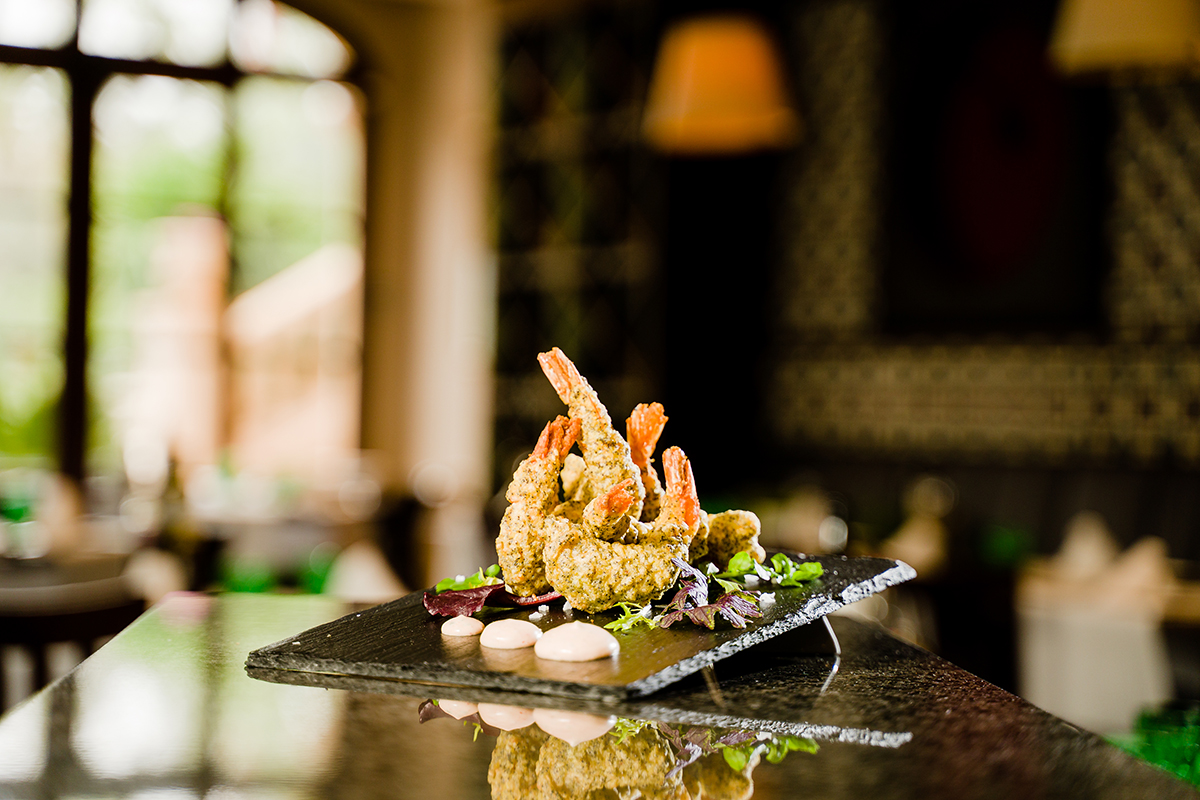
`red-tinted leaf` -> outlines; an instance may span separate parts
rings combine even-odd
[[[687,609],[685,613],[696,624],[711,629],[715,628],[715,619],[717,611],[717,607],[712,605],[705,605],[694,608]]]
[[[686,588],[694,604],[700,606],[705,605],[708,601],[708,578],[696,568],[679,558],[672,558],[672,563],[681,570],[681,585]]]
[[[543,604],[562,598],[558,592],[552,592],[541,595],[526,597],[513,595],[506,590],[503,582],[464,590],[450,590],[439,593],[426,591],[423,596],[423,605],[429,613],[438,616],[455,616],[475,614],[485,606],[496,607],[514,607]]]
[[[430,591],[424,592],[423,605],[430,614],[441,616],[459,616],[472,614],[481,610],[492,596],[501,593],[507,594],[503,582],[464,590],[449,590],[436,594]]]

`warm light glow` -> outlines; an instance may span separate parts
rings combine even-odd
[[[644,134],[655,147],[668,152],[687,154],[732,153],[787,146],[797,140],[801,124],[786,99],[780,61],[772,42],[760,24],[748,16],[721,15],[692,18],[673,25],[664,36],[651,84],[644,122]]]
[[[1200,4],[1193,0],[1064,0],[1057,18],[1050,47],[1051,59],[1058,69],[1067,74],[1120,70],[1175,68],[1195,64],[1200,36]]]

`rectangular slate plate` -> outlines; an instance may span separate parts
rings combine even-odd
[[[268,682],[374,694],[571,711],[679,725],[765,732],[895,749],[912,740],[912,732],[901,730],[880,730],[864,724],[858,687],[863,684],[853,674],[832,703],[822,701],[828,687],[835,682],[841,660],[836,638],[831,638],[825,625],[817,624],[800,627],[722,661],[707,681],[699,675],[690,676],[648,697],[619,701],[498,690],[468,686],[440,686],[404,681],[249,667],[248,676]],[[857,650],[859,627],[844,619],[839,626],[854,634],[846,644],[851,651]],[[852,664],[858,667],[859,656],[851,656]],[[845,717],[859,724],[842,724]]]
[[[774,589],[775,602],[763,608],[764,617],[739,630],[721,622],[714,631],[681,622],[668,629],[641,627],[618,636],[622,648],[615,658],[583,663],[555,662],[537,658],[531,648],[507,651],[480,647],[477,637],[443,637],[439,629],[444,618],[431,616],[423,607],[420,592],[333,621],[249,653],[246,668],[283,670],[579,697],[614,702],[644,696],[746,648],[813,621],[845,605],[915,577],[915,570],[902,562],[876,558],[797,557],[822,563],[825,575],[809,589]],[[615,618],[616,612],[588,615],[554,608],[535,624],[546,630],[572,618],[603,624]],[[526,620],[536,609],[516,610],[504,616]]]

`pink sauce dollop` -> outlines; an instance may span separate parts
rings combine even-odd
[[[446,620],[441,627],[441,634],[448,636],[475,636],[480,635],[484,628],[484,624],[479,620],[469,616],[456,616]]]
[[[480,636],[480,646],[496,649],[519,649],[534,646],[542,635],[541,630],[534,624],[524,620],[510,619],[502,619],[491,623],[486,626]]]
[[[557,626],[546,632],[535,644],[535,653],[538,657],[549,660],[575,662],[589,661],[612,657],[619,651],[619,642],[610,632],[599,626],[582,622],[576,621]]]

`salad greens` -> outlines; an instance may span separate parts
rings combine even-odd
[[[798,562],[781,553],[776,554],[761,565],[745,550],[732,557],[724,571],[711,562],[705,563],[703,571],[677,558],[672,560],[681,573],[670,599],[660,605],[623,602],[614,607],[620,615],[603,627],[616,632],[629,632],[641,626],[668,628],[685,618],[695,624],[711,629],[722,619],[737,628],[745,628],[749,621],[763,616],[759,603],[760,593],[753,588],[765,583],[782,588],[804,587],[823,576],[823,568],[818,562]],[[494,564],[469,576],[458,576],[439,581],[432,592],[425,592],[424,605],[432,614],[448,616],[477,613],[487,606],[509,607],[545,603],[562,597],[556,592],[529,598],[511,596],[505,589],[499,566]]]
[[[498,564],[493,564],[485,569],[481,568],[474,574],[467,576],[458,576],[441,580],[435,586],[435,591],[439,593],[450,590],[455,591],[478,588],[478,587],[504,583],[500,576],[500,568]]]
[[[765,564],[757,563],[749,552],[740,552],[731,559],[725,571],[710,562],[704,565],[704,572],[678,558],[672,561],[680,570],[680,577],[673,595],[656,613],[653,605],[640,606],[633,603],[620,603],[617,607],[622,615],[603,627],[618,632],[628,632],[641,625],[652,627],[668,628],[685,617],[695,624],[714,629],[718,619],[724,619],[737,628],[744,628],[749,620],[760,618],[759,593],[749,587],[751,577],[756,586],[765,582],[780,587],[803,587],[823,576],[823,568],[818,562],[797,562],[783,554],[776,554]],[[717,596],[709,602],[715,591]]]
[[[716,579],[743,578],[752,575],[759,580],[771,583],[781,587],[799,587],[823,575],[823,567],[817,562],[796,562],[781,553],[777,553],[766,563],[760,564],[755,561],[749,552],[742,551],[731,558],[725,572],[714,575]]]
[[[755,596],[745,589],[734,584],[725,585],[719,584],[726,591],[709,604],[709,577],[680,559],[671,559],[681,571],[680,588],[666,607],[658,622],[660,628],[668,628],[686,616],[695,624],[714,629],[717,616],[722,617],[738,628],[745,628],[748,618],[758,618],[762,616]]]
[[[657,625],[652,615],[652,605],[639,606],[635,603],[622,602],[617,604],[616,608],[620,610],[621,616],[617,619],[602,626],[607,629],[619,632],[625,632],[631,630],[639,625],[645,625],[652,628]]]

